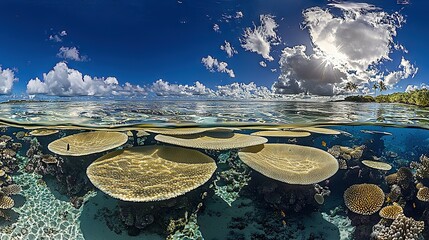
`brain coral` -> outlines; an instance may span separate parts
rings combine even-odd
[[[0,209],[9,209],[13,207],[14,205],[14,201],[11,197],[4,195],[0,195]]]
[[[111,196],[125,201],[142,202],[163,200],[172,198],[186,193],[200,186],[210,179],[216,168],[215,161],[208,156],[198,151],[179,147],[163,146],[143,146],[112,152],[94,161],[87,169],[87,174],[91,182],[102,191]]]
[[[290,144],[266,144],[245,148],[239,151],[238,155],[244,163],[253,169],[270,178],[278,180],[286,183],[303,185],[316,183],[324,180],[334,175],[339,169],[338,161],[330,154],[320,149],[309,147]]]
[[[378,211],[382,206],[384,202],[385,195],[381,188],[376,185],[372,184],[356,184],[349,187],[344,193],[344,200],[346,205],[352,212],[357,213],[363,215],[371,215]]]

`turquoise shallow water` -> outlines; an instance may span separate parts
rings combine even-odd
[[[425,157],[429,152],[429,130],[424,129],[427,117],[426,110],[409,106],[393,104],[358,104],[341,102],[329,103],[253,102],[195,102],[191,101],[113,102],[13,103],[2,104],[0,115],[6,125],[2,126],[0,136],[1,169],[5,173],[0,177],[3,190],[13,185],[19,185],[22,189],[21,193],[7,195],[4,190],[0,197],[13,199],[13,207],[7,207],[5,203],[0,211],[6,216],[0,219],[0,239],[214,239],[380,239],[404,220],[415,228],[407,230],[415,239],[423,239],[428,237],[429,204],[417,196],[421,187],[417,185],[429,186],[429,161]],[[291,129],[297,124],[311,125],[329,122],[323,128],[339,131],[331,135],[312,132],[306,137],[267,137],[268,144],[289,144],[309,147],[322,150],[336,159],[339,168],[333,175],[314,184],[290,184],[276,180],[242,161],[238,154],[241,149],[223,150],[195,149],[215,160],[216,169],[207,182],[182,195],[165,200],[138,203],[125,201],[112,197],[103,189],[94,186],[86,173],[88,166],[106,153],[120,149],[132,149],[138,146],[171,146],[156,140],[157,133],[142,134],[135,131],[128,135],[127,142],[115,148],[84,156],[73,157],[55,154],[47,147],[53,141],[78,133],[123,126],[115,131],[141,130],[147,127],[180,126],[182,130],[188,126],[232,126],[236,133],[249,135],[261,129]],[[364,183],[376,185],[384,194],[380,208],[397,203],[403,208],[404,217],[396,220],[382,220],[378,210],[368,216],[354,212],[344,200],[344,193],[351,186]],[[48,136],[31,136],[31,128],[48,128],[59,128],[58,132]],[[377,170],[364,165],[362,160],[370,160],[389,164],[392,168],[388,170]],[[405,177],[391,181],[387,176],[399,172]],[[317,195],[323,196],[323,203],[316,202]],[[133,174],[150,170],[151,165]],[[47,163],[48,155],[54,159],[54,163]],[[118,172],[125,174],[129,169],[123,168]],[[172,160],[180,156],[172,154]],[[71,150],[76,146],[70,142]],[[119,188],[128,189],[126,184]],[[180,178],[173,183],[181,182]]]
[[[0,118],[4,121],[26,124],[44,124],[48,125],[67,124],[90,126],[118,126],[138,124],[175,125],[180,124],[223,125],[237,122],[259,124],[313,123],[324,122],[362,122],[367,123],[371,122],[422,125],[426,125],[429,120],[429,109],[400,104],[359,103],[341,102],[299,102],[265,101],[188,101],[181,100],[172,101],[84,101],[16,103],[1,103]]]

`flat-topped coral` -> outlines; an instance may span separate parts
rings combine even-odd
[[[265,144],[246,148],[239,151],[239,157],[247,165],[253,169],[270,178],[291,184],[298,184],[303,185],[316,183],[325,180],[333,175],[338,171],[339,167],[337,160],[331,155],[324,151],[316,148],[287,144]]]
[[[425,202],[429,202],[429,188],[427,187],[422,187],[418,190],[417,195],[417,199],[419,199],[421,201]]]
[[[326,128],[314,127],[300,127],[298,128],[294,128],[291,130],[296,131],[305,131],[320,134],[332,135],[336,135],[341,134],[341,132],[336,130]]]
[[[362,133],[370,134],[375,135],[382,135],[380,136],[387,135],[392,135],[392,133],[383,131],[377,131],[365,130],[361,130]]]
[[[184,194],[200,186],[209,180],[216,169],[216,165],[214,160],[208,156],[198,151],[179,147],[161,146],[145,146],[115,151],[104,156],[91,163],[87,170],[87,174],[91,182],[102,191],[111,196],[126,201],[141,202],[165,200]]]
[[[392,167],[390,164],[382,162],[367,160],[363,160],[362,163],[366,166],[371,168],[385,171],[389,171]]]
[[[22,190],[21,186],[20,186],[16,184],[12,184],[1,188],[0,190],[0,194],[3,193],[3,194],[8,196],[13,195],[19,194]]]
[[[393,205],[386,206],[381,209],[379,213],[380,217],[387,219],[396,219],[396,218],[398,215],[403,213],[403,209],[399,204],[395,203],[393,203]]]
[[[344,193],[344,200],[345,204],[352,212],[363,215],[371,215],[378,211],[382,206],[384,202],[385,195],[382,189],[376,185],[372,184],[356,184],[349,187]]]
[[[202,149],[213,150],[224,150],[235,149],[252,146],[263,144],[269,141],[265,138],[257,136],[251,136],[243,134],[231,133],[208,133],[190,135],[173,136],[159,135],[155,136],[155,140],[165,143],[186,147]]]
[[[417,221],[412,218],[407,217],[402,213],[400,213],[391,224],[390,226],[381,224],[380,223],[374,226],[372,236],[379,240],[417,240],[422,239],[421,233],[423,232],[424,228],[424,221]]]
[[[46,136],[58,133],[59,132],[58,130],[50,129],[38,129],[31,131],[29,134],[32,136]]]
[[[189,127],[187,128],[152,128],[144,129],[148,132],[166,135],[190,135],[207,132],[230,132],[234,131],[239,130],[238,128],[220,127],[213,127],[209,128],[199,127]]]
[[[118,132],[98,131],[92,132],[85,132],[72,135],[62,138],[56,140],[52,142],[48,145],[48,149],[53,152],[60,155],[69,156],[83,156],[106,151],[120,146],[126,143],[129,137],[126,134]]]
[[[311,133],[310,132],[298,131],[260,131],[250,134],[255,136],[272,137],[283,137],[287,138],[302,137],[307,137],[311,135]]]

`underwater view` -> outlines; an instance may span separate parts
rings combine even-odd
[[[429,2],[414,0],[368,1],[328,0],[230,0],[200,1],[194,0],[52,1],[0,0],[0,192],[0,240],[288,240],[429,240],[429,73],[427,63],[429,35],[427,30]]]

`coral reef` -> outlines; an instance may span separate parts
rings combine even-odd
[[[415,170],[416,173],[415,174],[416,179],[420,181],[426,178],[429,178],[429,157],[428,157],[425,155],[421,155],[420,159],[419,157],[420,162],[416,162],[414,161],[410,163],[410,167]]]
[[[347,240],[352,239],[353,234],[355,230],[355,227],[351,224],[351,220],[346,216],[334,214],[333,213],[329,214],[322,212],[322,217],[327,221],[335,225],[338,229],[340,234],[339,237],[340,240]]]
[[[82,209],[76,209],[68,202],[59,200],[54,196],[46,185],[42,184],[36,184],[41,181],[41,176],[34,173],[30,173],[20,170],[20,174],[15,177],[16,184],[23,186],[22,194],[26,200],[22,206],[14,208],[15,212],[19,214],[18,218],[14,221],[0,229],[1,240],[12,239],[68,239],[85,240],[80,230],[79,219]],[[22,167],[27,164],[28,159],[24,157],[20,157],[20,164]],[[95,194],[95,192],[89,192],[85,195],[84,202]]]
[[[216,195],[222,199],[230,206],[237,199],[242,188],[248,185],[248,183],[251,179],[250,175],[251,171],[243,162],[238,159],[237,151],[232,150],[219,154],[218,161],[218,169],[225,169],[217,172],[212,186]]]
[[[356,184],[349,187],[344,193],[344,201],[346,205],[352,212],[363,215],[372,215],[380,209],[384,202],[385,195],[381,188],[376,185],[372,184]]]
[[[390,225],[384,220],[381,221],[373,227],[373,231],[371,235],[372,239],[381,240],[418,240],[423,238],[421,234],[424,229],[424,221],[417,221],[412,218],[407,217],[401,213],[395,219]]]

